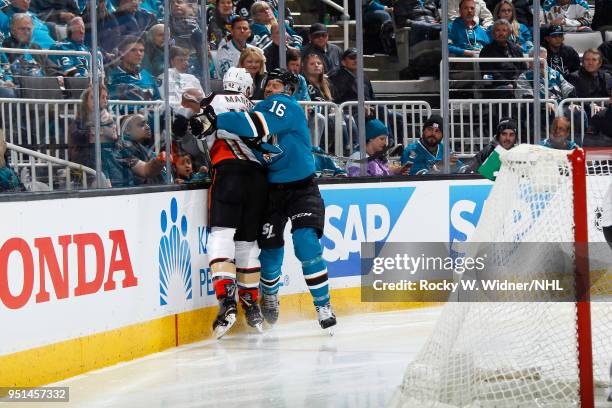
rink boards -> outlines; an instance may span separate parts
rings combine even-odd
[[[0,334],[0,386],[27,386],[43,384],[208,337],[216,303],[207,264],[206,189],[139,194],[56,199],[22,202],[0,202],[0,209],[5,215],[0,233],[0,321],[4,324]],[[419,302],[398,303],[361,303],[360,298],[359,250],[362,241],[439,241],[443,242],[464,241],[474,229],[491,186],[489,181],[464,179],[375,183],[328,184],[320,186],[326,207],[326,226],[322,242],[329,272],[334,305],[339,315],[422,306]],[[288,227],[285,233],[286,246],[282,283],[282,319],[315,318],[311,300],[302,276],[300,264],[294,256]]]

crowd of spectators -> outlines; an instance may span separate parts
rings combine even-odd
[[[230,67],[244,67],[253,77],[255,88],[252,99],[262,99],[266,73],[279,66],[280,24],[286,29],[287,66],[300,77],[299,100],[340,103],[357,100],[357,87],[363,85],[367,102],[377,98],[367,74],[362,85],[357,83],[357,51],[353,47],[345,50],[330,42],[327,24],[319,22],[302,31],[295,26],[291,10],[285,9],[285,21],[279,21],[277,0],[209,0],[206,9],[207,32],[202,34],[200,8],[196,0],[170,0],[170,36],[169,99],[173,110],[180,107],[183,93],[190,90],[201,92],[203,75],[220,80]],[[0,0],[0,32],[3,47],[23,49],[23,53],[0,53],[0,97],[20,97],[24,77],[91,77],[91,61],[83,56],[37,55],[26,51],[41,49],[90,52],[92,41],[89,1],[33,0]],[[97,58],[104,84],[103,93],[110,100],[153,101],[162,99],[164,71],[164,2],[160,0],[99,0],[97,8],[97,35],[100,51]],[[594,14],[585,0],[541,0],[541,56],[545,53],[548,67],[543,73],[549,88],[535,90],[557,101],[570,97],[610,97],[612,93],[612,41],[580,54],[564,43],[565,33],[612,29],[609,1],[595,0]],[[449,0],[449,49],[451,56],[504,58],[534,55],[532,30],[532,0]],[[394,32],[398,26],[411,26],[416,40],[433,38],[441,29],[440,0],[362,0],[366,52],[397,53]],[[107,108],[103,112],[104,143],[123,146],[105,146],[105,153],[116,158],[134,174],[130,180],[112,183],[111,170],[105,172],[112,184],[140,184],[161,178],[153,164],[154,157],[135,146],[150,147],[151,141],[139,136],[136,143],[124,129],[111,126],[126,120],[115,118]],[[508,99],[533,97],[533,67],[527,63],[509,62],[505,63],[480,63],[478,73],[487,97]],[[589,104],[583,111],[570,106],[565,115],[573,118],[577,129],[588,129],[586,139],[595,144],[612,137],[609,123],[610,109]],[[70,150],[75,161],[90,165],[80,147],[91,145],[90,90],[84,93],[83,110],[75,120]],[[324,117],[321,109],[307,109],[313,141],[321,143],[323,130],[335,130],[335,116]],[[395,132],[394,126],[403,127],[402,119],[391,113],[368,109],[368,119],[377,117],[384,121],[387,134]],[[348,135],[357,133],[355,121],[346,115],[342,122],[344,151],[355,151],[354,141]],[[454,84],[469,83],[465,78],[474,75],[474,70],[463,65],[452,66]],[[210,67],[201,67],[202,40],[207,38]],[[137,105],[130,109],[131,126],[141,121],[150,122],[150,117],[134,118],[142,113]],[[172,158],[188,169],[183,153],[178,146]],[[368,127],[381,131],[373,121]],[[552,105],[546,108],[552,114]]]

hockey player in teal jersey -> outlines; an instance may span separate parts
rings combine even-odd
[[[320,325],[324,329],[336,325],[336,319],[330,303],[328,275],[319,240],[323,233],[324,221],[324,205],[318,187],[314,182],[315,166],[311,150],[310,133],[303,110],[292,96],[298,85],[297,75],[283,69],[276,69],[269,73],[264,95],[265,99],[250,112],[229,112],[216,115],[210,107],[204,107],[205,123],[199,127],[206,133],[218,128],[239,135],[255,147],[267,169],[269,185],[268,206],[258,241],[261,248],[260,260],[261,264],[262,313],[268,324],[277,322],[279,310],[278,294],[284,250],[283,234],[287,221],[291,219],[291,230],[295,254],[301,263],[304,276],[315,305]],[[192,131],[198,124],[192,122]]]

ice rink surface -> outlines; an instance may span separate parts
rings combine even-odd
[[[301,321],[277,326],[263,334],[229,334],[220,341],[210,340],[191,344],[75,377],[52,385],[70,387],[70,404],[52,403],[53,408],[65,406],[150,408],[163,407],[246,407],[250,408],[299,407],[383,407],[401,381],[407,365],[425,342],[440,312],[439,308],[423,309],[369,314],[340,317],[333,338],[321,330],[315,321]],[[39,405],[20,403],[15,405],[21,408]]]

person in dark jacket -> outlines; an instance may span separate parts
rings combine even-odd
[[[164,24],[156,24],[149,29],[145,37],[145,54],[142,63],[142,67],[150,72],[155,77],[157,77],[164,72]]]
[[[612,0],[595,0],[595,7],[593,19],[591,26],[592,29],[598,31],[608,31],[612,30]]]
[[[336,45],[329,42],[329,36],[326,25],[319,23],[313,23],[309,29],[309,36],[310,44],[302,49],[302,56],[304,57],[310,54],[316,54],[320,56],[325,65],[325,72],[331,72],[340,68],[341,64],[342,50]]]
[[[75,17],[80,15],[80,9],[77,1],[73,0],[32,0],[30,7],[31,11],[35,12],[41,20],[58,24],[67,24]]]
[[[518,125],[515,119],[509,118],[502,118],[497,127],[494,139],[475,155],[468,164],[468,168],[467,173],[477,172],[480,167],[495,150],[499,146],[508,151],[516,145],[518,137]]]
[[[210,8],[207,10],[208,32],[208,39],[212,50],[216,50],[222,40],[230,36],[231,24],[230,18],[235,15],[232,0],[216,0],[216,7]]]
[[[139,8],[139,2],[130,0],[119,0],[118,6],[114,14],[113,14],[118,23],[119,29],[122,37],[130,35],[136,36],[142,38],[148,29],[157,22],[155,15],[145,10]]]
[[[117,54],[116,49],[121,41],[121,34],[118,22],[114,16],[108,11],[107,0],[99,0],[97,11],[97,33],[98,43],[104,57],[104,62],[108,63],[113,62]],[[82,14],[86,29],[85,38],[85,43],[91,50],[92,44],[92,39],[90,3],[88,1]]]
[[[612,74],[612,41],[606,41],[599,46],[598,49],[601,52],[603,60],[603,64],[602,69],[608,73]]]
[[[486,85],[486,88],[495,90],[487,93],[487,97],[496,98],[513,98],[513,92],[516,87],[516,81],[522,72],[528,69],[525,62],[481,62],[480,67],[485,79],[491,82]],[[493,42],[485,46],[479,55],[483,58],[519,58],[523,56],[521,47],[513,42],[509,41],[510,36],[512,32],[512,27],[508,20],[502,19],[498,19],[494,24],[492,32]]]
[[[609,93],[609,87],[612,79],[612,75],[606,72],[601,70],[603,61],[601,52],[596,49],[588,49],[583,55],[583,62],[581,68],[575,73],[568,76],[568,81],[576,88],[576,97],[581,98],[595,98],[608,97]]]
[[[348,48],[342,55],[341,64],[341,68],[329,74],[329,79],[336,91],[334,97],[334,101],[337,105],[347,101],[354,101],[358,100],[356,74],[357,76],[357,50],[354,48]],[[364,93],[366,101],[375,99],[372,84],[364,72]]]
[[[591,118],[591,122],[589,130],[585,136],[583,144],[584,147],[612,147],[612,107],[612,91],[610,95],[609,105],[607,108],[599,112]]]
[[[556,70],[566,77],[580,69],[580,59],[578,54],[573,48],[563,44],[564,38],[564,30],[562,26],[558,25],[549,25],[542,28],[541,35],[543,39],[542,44],[548,50],[547,62],[550,67]]]

